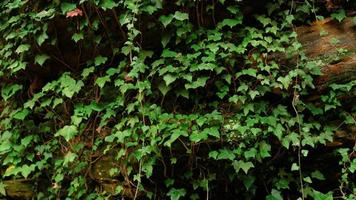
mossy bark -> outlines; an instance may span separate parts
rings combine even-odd
[[[318,21],[309,26],[302,26],[297,28],[298,40],[302,43],[304,52],[309,59],[321,59],[325,64],[321,70],[323,74],[315,79],[315,84],[318,90],[321,91],[325,90],[327,86],[333,83],[344,83],[349,81],[356,80],[356,24],[352,21],[353,17],[348,17],[340,23],[329,18],[322,21]]]

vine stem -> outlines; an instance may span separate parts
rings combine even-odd
[[[300,189],[301,187],[302,200],[306,199],[304,197],[303,179],[302,174],[301,156],[301,136],[302,138],[301,131],[301,124],[299,114],[296,108],[296,104],[298,103],[299,99],[299,95],[296,90],[296,87],[294,87],[293,98],[292,102],[292,106],[295,112],[297,120],[298,126],[299,139],[298,150],[298,164],[299,168],[298,169],[299,173]],[[298,70],[299,66],[298,61],[299,57],[297,59],[297,63],[296,67]],[[298,82],[298,78],[297,76],[295,83],[296,85]]]
[[[133,199],[136,200],[136,199],[138,195],[139,187],[141,183],[141,177],[142,163],[142,158],[139,163],[139,172],[138,176],[139,174],[139,179],[138,179],[136,187],[135,194]],[[143,143],[143,148],[144,146],[144,141]]]
[[[136,200],[138,194],[140,183],[141,185],[141,181],[142,165],[142,159],[143,161],[142,157],[139,162],[139,169],[138,176],[139,176],[136,187],[135,194],[133,199]],[[146,114],[142,113],[142,119],[144,126],[145,124],[145,115]],[[143,101],[142,99],[140,103],[142,111],[144,111]],[[146,147],[145,146],[145,137],[143,140],[142,148]]]
[[[298,130],[300,138],[299,139],[298,151],[298,155],[299,177],[300,184],[302,196],[302,200],[304,200],[304,195],[303,180],[302,173],[301,156],[301,130],[300,123],[299,114],[295,106],[297,104],[294,104],[298,101],[299,95],[294,92],[293,101],[292,105],[294,110],[296,114],[298,126]]]
[[[206,189],[207,187],[206,196],[206,200],[209,200],[209,180],[208,178]],[[208,173],[209,173],[209,172],[208,171]]]

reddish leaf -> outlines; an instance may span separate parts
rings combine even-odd
[[[66,13],[66,17],[69,18],[75,17],[78,16],[83,16],[83,13],[81,9],[77,8],[73,10]]]
[[[126,75],[124,78],[125,82],[132,82],[134,79],[131,77]]]

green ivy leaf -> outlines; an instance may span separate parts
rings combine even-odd
[[[31,172],[35,171],[35,165],[33,165],[33,164],[29,166],[29,165],[26,164],[22,166],[20,170],[21,175],[25,178],[27,178],[29,176]]]
[[[181,89],[177,91],[176,90],[176,94],[183,97],[187,99],[189,99],[189,91],[185,89]]]
[[[197,71],[208,70],[212,71],[217,68],[217,67],[218,66],[213,63],[201,63],[199,64],[198,64],[196,69],[192,68],[189,70],[192,72]]]
[[[257,70],[252,68],[248,68],[250,69],[246,69],[242,70],[242,74],[245,75],[250,75],[248,76],[256,77],[257,73]]]
[[[260,144],[259,148],[261,157],[263,158],[271,156],[269,152],[271,151],[271,145],[265,142],[265,141],[261,141],[263,142],[260,142]]]
[[[340,43],[340,40],[338,38],[334,37],[330,39],[330,43],[333,45],[336,45]]]
[[[164,183],[166,187],[169,187],[173,185],[175,181],[173,180],[175,179],[173,179],[168,178],[164,180]]]
[[[291,171],[298,171],[299,169],[299,167],[297,163],[293,163],[291,167]]]
[[[231,150],[225,149],[224,149],[220,150],[220,151],[217,159],[222,160],[231,160],[231,161],[235,159],[235,155]]]
[[[56,183],[60,182],[64,179],[64,175],[62,173],[58,173],[54,178],[54,180]]]
[[[248,190],[249,190],[253,184],[255,182],[256,178],[255,176],[249,176],[245,177],[242,177],[243,183],[247,191]]]
[[[93,67],[86,68],[84,69],[81,75],[83,78],[83,79],[87,78],[90,74],[94,72],[94,67],[92,66]]]
[[[247,159],[255,158],[257,154],[257,152],[256,148],[252,148],[244,152],[244,157]]]
[[[293,15],[288,15],[285,19],[288,24],[292,24],[293,20],[295,19]]]
[[[84,36],[82,32],[78,33],[74,33],[72,36],[72,40],[76,42],[76,43],[80,40],[84,39]]]
[[[168,90],[169,92],[171,88],[166,84],[162,83],[160,84],[159,84],[158,88],[163,95],[164,97],[168,92]]]
[[[61,3],[61,8],[62,14],[65,14],[70,11],[75,9],[77,7],[75,3],[72,3],[65,2]]]
[[[28,51],[30,49],[30,45],[28,44],[23,44],[19,45],[17,49],[14,51],[18,54]]]
[[[6,85],[6,86],[2,88],[1,93],[2,99],[3,97],[4,101],[6,101],[13,96],[16,92],[20,91],[23,87],[22,85],[17,84],[13,84],[11,85]]]
[[[333,196],[332,192],[327,193],[325,194],[315,190],[313,190],[312,196],[314,200],[332,200],[334,199]]]
[[[202,140],[206,140],[208,137],[208,132],[204,132],[194,131],[189,137],[190,141],[191,141],[196,143],[202,141]]]
[[[64,75],[64,77],[60,79],[60,83],[62,88],[61,93],[65,96],[69,98],[72,98],[74,94],[79,92],[84,85],[83,81],[76,81],[68,75]]]
[[[180,21],[188,20],[189,18],[189,17],[188,13],[184,13],[182,12],[176,11],[174,15],[174,18]]]
[[[19,120],[23,120],[27,117],[30,112],[30,110],[28,109],[23,109],[15,113],[12,117],[15,119]]]
[[[219,0],[219,1],[223,6],[226,0]]]
[[[237,174],[241,168],[245,173],[246,175],[250,169],[254,167],[253,163],[249,161],[250,162],[245,162],[241,160],[237,161],[236,160],[233,162],[233,166]]]
[[[179,189],[175,188],[171,188],[169,192],[167,194],[170,198],[172,200],[178,200],[185,196],[186,194],[186,190],[183,188]]]
[[[260,16],[257,17],[257,20],[262,23],[265,28],[267,25],[272,23],[271,19],[265,16],[260,15]]]
[[[104,10],[104,11],[108,9],[112,9],[118,6],[118,3],[114,2],[116,1],[111,0],[105,0],[101,1],[100,7]]]
[[[36,55],[35,59],[35,63],[39,64],[41,67],[45,62],[45,61],[49,59],[50,57],[46,54],[39,54],[37,55]]]
[[[258,90],[251,90],[247,93],[250,95],[251,99],[255,99],[256,96],[260,94]]]
[[[221,22],[222,26],[222,27],[226,26],[230,26],[228,27],[232,28],[237,25],[242,23],[242,18],[240,19],[225,19]]]
[[[36,37],[36,41],[39,46],[41,46],[44,42],[45,40],[49,38],[46,32],[47,31],[43,31],[41,34]]]
[[[64,157],[63,166],[67,166],[68,164],[72,162],[77,158],[77,154],[74,153],[69,151]]]
[[[144,11],[151,15],[156,11],[159,9],[155,6],[148,5],[144,7],[143,10]]]
[[[290,181],[286,178],[283,178],[279,179],[275,185],[277,189],[289,189],[289,185]]]
[[[283,200],[283,198],[280,192],[280,191],[273,189],[272,188],[271,194],[269,194],[266,198],[266,200]]]
[[[291,77],[290,76],[286,76],[282,77],[283,76],[279,77],[278,77],[277,81],[281,82],[284,88],[287,89],[288,89],[292,81]]]
[[[205,86],[206,82],[209,78],[210,77],[199,77],[197,80],[191,83],[189,83],[185,84],[185,88],[188,89],[196,89],[196,88]]]
[[[351,173],[354,173],[356,170],[356,159],[354,158],[351,163],[349,169]]]
[[[163,77],[163,78],[167,86],[168,86],[175,81],[177,77],[174,76],[170,74],[168,74]]]
[[[209,158],[212,158],[216,160],[218,156],[219,152],[215,151],[211,151],[210,153],[209,151]]]
[[[202,131],[205,132],[208,134],[206,135],[210,135],[217,138],[220,138],[220,134],[219,127],[209,127],[211,128],[206,128]]]
[[[95,66],[98,66],[103,64],[107,62],[107,57],[104,57],[100,55],[96,57],[94,61]]]
[[[6,196],[5,184],[1,181],[0,182],[0,195],[2,196]]]
[[[324,175],[319,171],[317,170],[311,173],[311,177],[316,179],[319,180],[325,180],[325,179]]]
[[[293,146],[299,146],[299,135],[297,133],[293,132],[291,133],[289,133],[284,139],[283,137],[282,144],[282,145],[288,149],[290,144],[290,142],[291,142]]]
[[[339,22],[340,22],[344,19],[346,18],[346,13],[344,9],[341,9],[336,12],[331,14],[331,18],[337,20]]]
[[[63,103],[63,99],[59,98],[57,98],[53,101],[52,108],[54,108],[58,105],[62,103]]]
[[[312,183],[312,181],[310,177],[309,176],[304,178],[303,177],[303,181],[307,183]]]
[[[173,130],[172,134],[169,140],[168,140],[163,144],[166,146],[171,147],[171,144],[175,141],[180,137],[183,136],[187,137],[188,135],[189,134],[185,131],[180,129],[176,129],[174,130]]]
[[[168,49],[164,49],[161,56],[164,58],[175,58],[177,55],[177,53]]]
[[[8,140],[2,140],[0,144],[0,155],[10,151],[12,148],[12,143]]]
[[[64,137],[64,139],[68,142],[78,134],[78,130],[76,126],[72,125],[66,125],[55,134],[56,137],[60,136]]]
[[[227,9],[229,12],[232,12],[230,13],[235,15],[239,13],[240,11],[238,7],[234,6],[228,6]]]
[[[13,73],[14,73],[21,70],[26,69],[27,64],[26,62],[16,61],[14,62],[8,67],[12,72]]]
[[[97,78],[95,82],[100,88],[103,88],[105,84],[105,83],[110,81],[110,76],[105,76],[103,77]]]
[[[267,27],[266,30],[267,33],[274,33],[272,34],[277,35],[277,33],[279,30],[277,26],[273,26],[271,27]],[[268,43],[272,43],[273,40],[271,39],[273,38],[269,39],[268,38],[270,37],[264,37],[265,39]]]
[[[163,34],[161,41],[161,43],[164,49],[166,47],[169,42],[171,38],[171,34]]]
[[[49,18],[49,19],[54,17],[55,15],[55,9],[51,8],[52,9],[44,10],[43,10],[35,15],[35,17],[37,21],[41,21],[44,18]]]
[[[160,19],[160,22],[165,26],[163,27],[167,27],[172,21],[174,17],[174,15],[172,14],[165,16],[164,15],[160,16],[159,21]]]

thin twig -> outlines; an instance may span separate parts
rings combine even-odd
[[[52,57],[50,58],[53,58],[59,62],[72,71],[75,71],[69,64],[65,63],[66,62],[53,55],[49,55]]]
[[[112,9],[113,14],[116,21],[119,27],[121,33],[124,39],[125,42],[127,40],[127,36],[120,23],[116,12],[115,9]]]
[[[296,108],[297,107],[295,107],[299,100],[299,95],[296,90],[296,87],[294,87],[293,98],[292,102],[292,106],[295,112],[297,118],[299,137],[300,135],[298,149],[298,154],[299,178],[301,190],[302,196],[302,200],[304,200],[304,195],[303,180],[302,173],[301,156],[301,136],[301,124],[299,114]],[[299,65],[298,64],[298,58],[297,60],[297,64],[296,68],[298,69]],[[295,84],[299,83],[298,82],[298,78],[297,76]]]

